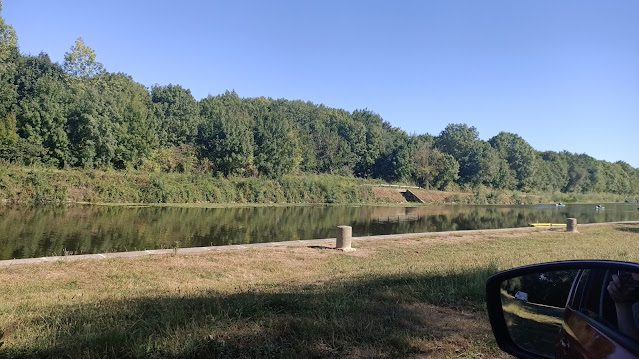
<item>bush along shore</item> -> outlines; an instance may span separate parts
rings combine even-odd
[[[133,171],[61,170],[42,168],[13,167],[0,169],[0,202],[9,205],[30,205],[76,203],[216,203],[224,204],[241,203],[267,204],[280,203],[365,203],[376,202],[371,189],[377,182],[346,177],[322,175],[286,176],[278,179],[258,178],[234,178],[214,177],[205,174],[153,173]]]
[[[386,183],[378,180],[368,180],[345,176],[329,175],[289,175],[276,179],[264,178],[216,177],[203,173],[165,173],[159,172],[100,170],[61,170],[44,167],[10,166],[0,167],[0,205],[58,205],[70,203],[90,203],[199,204],[319,204],[323,203],[342,204],[400,204],[406,202],[394,187],[385,187]],[[636,202],[637,198],[605,193],[551,193],[533,194],[480,187],[463,191],[444,192],[436,191],[416,190],[425,203],[498,204],[529,204],[563,202]]]

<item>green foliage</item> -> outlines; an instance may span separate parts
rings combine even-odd
[[[410,145],[410,137],[403,131],[397,128],[392,127],[386,123],[381,125],[385,130],[385,135],[379,156],[372,168],[372,177],[384,179],[388,181],[402,181],[409,180],[414,172],[414,167]]]
[[[387,141],[385,138],[385,128],[390,127],[379,115],[368,110],[355,110],[352,115],[353,119],[364,126],[365,132],[365,142],[359,157],[354,170],[355,175],[362,177],[372,177],[374,166],[381,156],[386,146]]]
[[[559,153],[549,151],[541,153],[541,158],[542,160],[539,165],[539,171],[533,180],[535,188],[542,191],[551,192],[561,191],[561,190],[565,189],[568,183],[568,161],[570,156],[566,153],[561,154]]]
[[[118,203],[241,203],[362,203],[375,202],[376,198],[372,195],[370,182],[354,178],[326,175],[306,175],[284,176],[278,179],[258,178],[216,178],[204,173],[173,173],[129,171],[105,171],[55,170],[48,168],[28,168],[8,165],[0,169],[0,200],[10,203],[23,204],[77,202]]]
[[[344,196],[350,189],[334,184],[288,181],[283,178],[293,175],[327,174],[381,179],[393,182],[413,182],[428,188],[489,188],[497,193],[509,191],[564,193],[610,193],[630,198],[639,195],[639,170],[623,162],[611,163],[580,154],[535,151],[522,137],[512,133],[502,132],[487,141],[480,140],[477,128],[464,124],[449,124],[438,136],[412,135],[392,126],[379,115],[367,109],[350,112],[302,101],[264,98],[241,98],[233,91],[196,101],[189,90],[177,85],[155,85],[150,90],[124,74],[108,73],[97,60],[96,53],[79,38],[67,53],[62,66],[52,62],[45,53],[33,56],[19,54],[15,31],[0,18],[0,160],[8,164],[65,168],[137,170],[153,173],[163,179],[125,184],[102,183],[88,198],[117,200],[166,201],[299,201],[341,202],[350,197],[359,198],[360,194]],[[202,188],[177,185],[161,175],[215,176],[223,186],[212,186],[201,178],[196,181]],[[241,177],[247,181],[234,182]]]
[[[381,156],[375,164],[375,174],[379,177],[391,182],[398,182],[408,180],[411,176],[413,172],[413,162],[411,158],[411,154],[407,144],[400,144],[391,148],[390,151]]]
[[[8,133],[13,125],[15,118],[15,107],[17,103],[17,89],[15,83],[15,77],[17,66],[17,61],[19,56],[15,31],[11,26],[5,23],[3,18],[0,15],[0,146],[4,147],[9,146],[11,142],[7,137],[14,137],[14,133]]]
[[[33,204],[60,204],[66,201],[66,189],[59,185],[53,184],[41,173],[37,171],[32,171],[27,174],[27,186],[31,187],[34,195],[33,200]]]
[[[20,138],[17,133],[17,122],[14,112],[6,116],[0,123],[0,146],[13,147]]]
[[[43,159],[47,157],[46,155],[47,151],[39,144],[30,142],[26,139],[20,138],[15,142],[0,142],[0,159],[9,162],[7,163],[18,164],[28,166],[43,163]]]
[[[515,134],[505,132],[501,132],[488,141],[492,147],[496,149],[500,157],[506,161],[513,176],[516,181],[516,187],[520,190],[527,190],[532,188],[538,165],[538,153],[522,138]]]
[[[479,139],[479,135],[476,128],[463,124],[450,124],[435,138],[435,147],[441,151],[450,155],[459,163],[459,178],[460,184],[471,184],[475,185],[484,184],[490,184],[494,179],[499,167],[499,164],[495,155],[489,145]]]
[[[249,175],[254,174],[254,142],[252,129],[253,125],[253,120],[235,92],[226,92],[225,94],[214,97],[210,96],[200,102],[203,122],[198,131],[197,142],[201,155],[209,160],[213,165],[213,170],[226,176],[233,175]]]
[[[282,112],[278,107],[271,107],[258,116],[255,122],[254,137],[255,149],[257,154],[255,158],[255,163],[258,173],[273,178],[277,178],[294,172],[298,170],[301,160],[298,137],[294,128]]]
[[[302,160],[301,146],[297,129],[291,120],[290,109],[287,101],[274,101],[267,99],[262,98],[246,101],[250,114],[253,119],[253,138],[255,149],[255,163],[257,174],[272,178],[276,178],[299,171]]]
[[[184,173],[194,173],[192,172],[203,173],[210,172],[211,166],[207,160],[202,160],[198,158],[197,149],[191,145],[184,145],[177,147],[165,148],[161,148],[153,151],[135,167],[146,172]]]
[[[92,77],[100,74],[104,72],[104,68],[101,63],[97,62],[94,50],[84,43],[83,39],[79,36],[76,40],[72,48],[64,56],[65,61],[64,64],[64,69],[69,75],[80,77]]]
[[[273,104],[273,108],[291,121],[292,126],[296,127],[296,132],[300,139],[298,142],[301,159],[301,169],[306,172],[339,174],[340,175],[352,175],[357,162],[359,154],[363,152],[365,137],[365,130],[363,125],[353,120],[350,114],[345,111],[296,101],[292,102],[283,100],[278,100]]]
[[[151,88],[151,97],[158,126],[158,134],[160,146],[167,147],[193,143],[194,142],[198,127],[201,123],[199,106],[189,90],[185,89],[178,85],[172,85],[162,86],[156,85]]]
[[[144,87],[125,75],[105,73],[89,79],[78,79],[72,89],[75,100],[69,115],[69,135],[73,144],[73,157],[75,164],[87,168],[94,167],[124,169],[146,157],[157,144],[157,135],[154,116],[150,109],[151,107],[150,95]]]
[[[433,188],[441,190],[445,189],[452,184],[458,179],[459,165],[453,156],[442,152],[434,148],[432,139],[428,138],[418,137],[415,142],[412,153],[412,157],[414,162],[414,180],[418,185],[427,189]]]
[[[66,105],[69,99],[69,95],[64,75],[60,67],[50,61],[49,57],[45,54],[41,54],[35,57],[28,56],[21,59],[18,71],[17,80],[19,101],[17,113],[18,131],[21,137],[26,139],[31,143],[43,147],[46,151],[44,162],[54,162],[58,167],[63,167],[68,163],[70,158],[69,141],[66,130],[67,124],[67,110]]]
[[[486,142],[481,141],[476,144],[474,151],[469,156],[470,161],[467,164],[467,168],[471,170],[472,175],[468,183],[475,185],[485,185],[499,187],[501,184],[498,176],[500,168],[503,168],[503,160],[499,158],[497,152]]]
[[[599,188],[601,188],[601,183],[602,179],[600,175],[599,164],[595,159],[585,154],[579,154],[581,155],[569,156],[568,171],[568,182],[563,190],[566,192],[582,192],[580,193],[594,192]]]

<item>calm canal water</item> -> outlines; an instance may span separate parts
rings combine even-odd
[[[354,236],[401,233],[520,227],[524,227],[533,222],[565,223],[565,218],[574,217],[581,223],[639,220],[638,204],[605,204],[605,210],[595,210],[594,205],[569,205],[563,208],[550,205],[522,206],[471,206],[463,205],[408,207],[348,206],[264,207],[254,208],[185,208],[78,206],[59,208],[38,208],[22,209],[0,208],[0,259],[24,258],[60,255],[65,253],[80,254],[165,248],[254,243],[334,237],[336,225],[352,225]]]

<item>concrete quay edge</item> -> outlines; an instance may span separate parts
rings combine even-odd
[[[98,260],[122,258],[135,258],[160,255],[191,254],[201,254],[211,252],[217,252],[257,248],[278,247],[292,247],[313,246],[329,248],[333,248],[336,238],[327,238],[325,239],[316,239],[244,244],[200,247],[192,247],[165,249],[158,249],[124,252],[114,252],[91,254],[60,256],[4,260],[0,260],[0,268],[22,265],[57,262],[69,262],[87,260]],[[498,234],[504,232],[538,232],[547,231],[551,228],[529,227],[518,227],[514,228],[446,231],[442,232],[428,232],[352,237],[353,242],[372,240],[392,240],[426,238],[453,235],[457,237],[475,234]],[[578,224],[579,227],[599,226],[621,224],[639,224],[639,221],[622,221],[620,222],[606,222],[600,223]]]

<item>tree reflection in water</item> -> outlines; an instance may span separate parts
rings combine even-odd
[[[403,233],[499,228],[524,227],[533,222],[551,222],[564,223],[567,217],[577,217],[580,223],[632,220],[639,220],[639,213],[633,205],[607,204],[606,211],[596,212],[591,205],[571,205],[559,208],[552,206],[476,206],[460,205],[408,207],[350,206],[312,206],[233,208],[120,207],[94,206],[51,207],[14,209],[0,207],[0,259],[22,258],[59,255],[66,253],[80,254],[164,248],[255,243],[333,237],[336,225],[351,225],[355,236]]]

